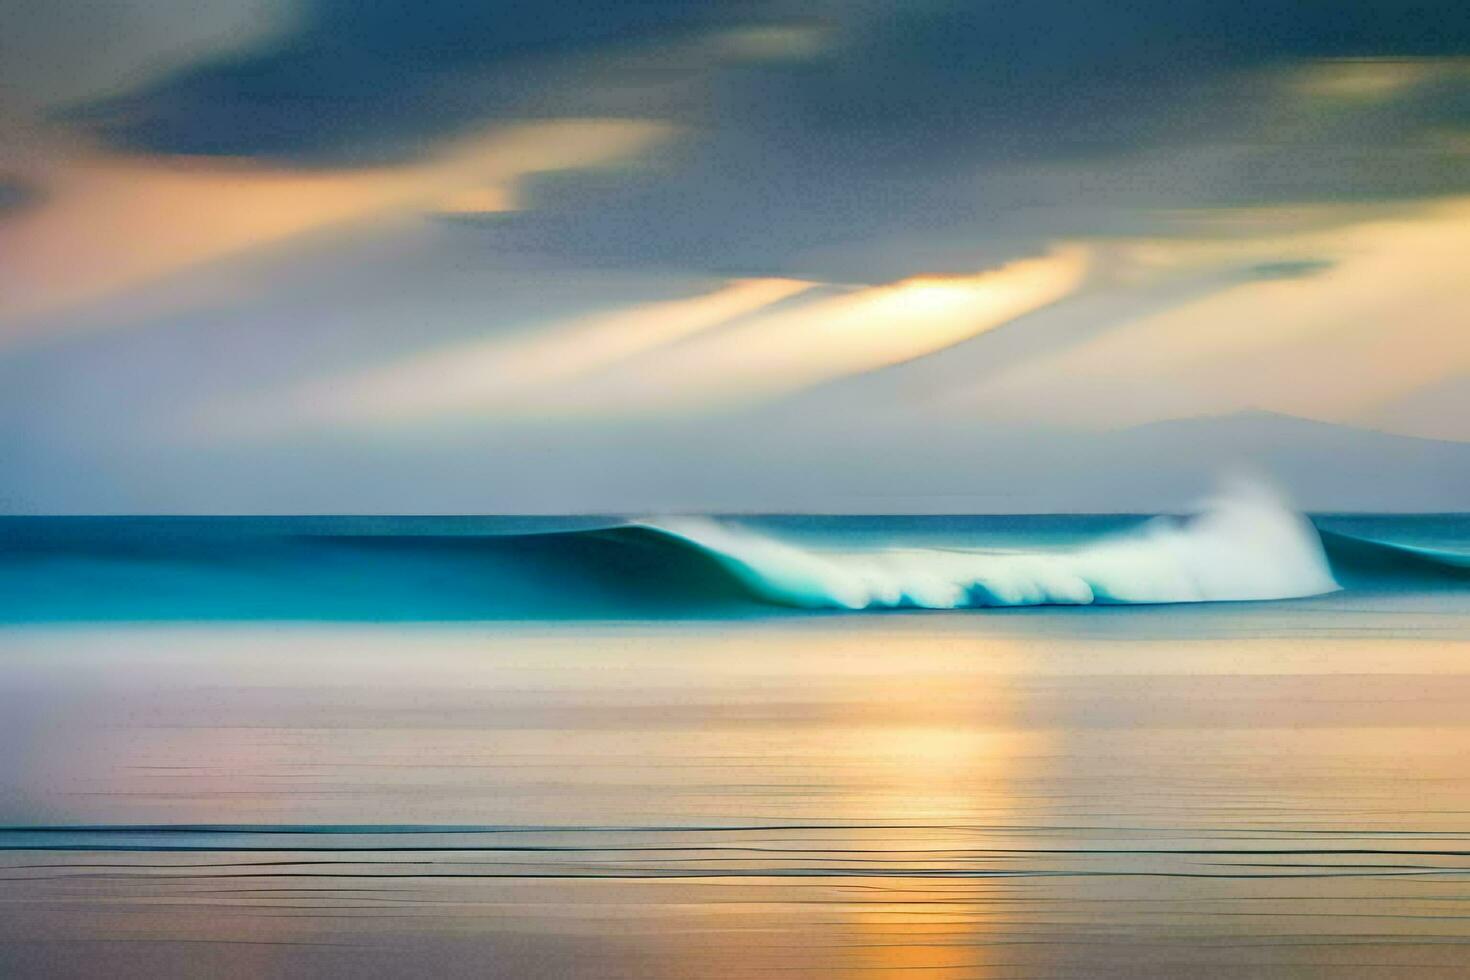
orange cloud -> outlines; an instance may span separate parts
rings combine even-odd
[[[1331,262],[1322,272],[1302,278],[1233,280],[1209,294],[1139,318],[1058,353],[1020,365],[984,385],[963,402],[969,409],[1067,424],[1128,425],[1163,418],[1262,409],[1340,422],[1364,418],[1380,405],[1470,371],[1470,332],[1464,328],[1464,311],[1470,295],[1464,257],[1470,253],[1470,200],[1457,198],[1386,218],[1376,215],[1344,227],[1237,243],[1219,257],[1223,268],[1278,258],[1312,256]]]
[[[25,319],[66,309],[204,263],[301,235],[374,217],[432,209],[472,196],[480,206],[509,204],[516,180],[537,171],[599,165],[642,151],[669,132],[664,124],[621,120],[579,120],[516,125],[461,144],[439,158],[423,164],[361,171],[292,171],[235,161],[204,162],[94,154],[51,161],[45,171],[48,205],[0,225],[0,338],[23,333]]]
[[[727,330],[661,352],[600,385],[589,385],[569,407],[640,411],[673,408],[695,409],[718,407],[788,393],[829,380],[886,367],[941,350],[995,328],[1071,294],[1085,282],[1090,266],[1089,251],[1081,246],[1065,246],[1049,254],[969,276],[918,277],[774,311]]]

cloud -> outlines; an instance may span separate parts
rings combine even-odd
[[[458,344],[420,354],[355,376],[320,379],[293,393],[226,409],[220,415],[224,429],[248,436],[323,426],[356,427],[426,422],[487,412],[514,413],[528,402],[553,405],[574,401],[585,378],[649,351],[665,347],[744,318],[813,288],[814,283],[772,279],[737,281],[694,297],[653,302],[546,326],[531,333]]]
[[[873,287],[854,289],[776,310],[679,345],[659,350],[613,375],[590,380],[578,390],[559,394],[561,411],[640,414],[713,414],[758,405],[827,382],[889,367],[943,351],[1068,297],[1084,286],[1090,267],[1090,253],[1082,246],[1064,246],[1043,254],[963,276],[921,276]],[[541,412],[556,411],[557,406],[537,406]]]
[[[803,86],[843,58],[808,66],[787,92],[770,77],[761,110],[713,113],[725,121],[668,167],[636,174],[544,175],[524,187],[531,210],[483,229],[484,241],[502,249],[531,248],[584,262],[690,267],[725,275],[782,275],[876,283],[932,271],[957,272],[1034,253],[1056,240],[1171,234],[1197,237],[1232,210],[1425,199],[1470,191],[1470,79],[1460,59],[1423,59],[1402,85],[1372,101],[1330,99],[1300,82],[1318,63],[1223,66],[1178,79],[1087,80],[1087,85],[1118,86],[1114,97],[1091,106],[1091,91],[1076,92],[1076,107],[1032,102],[1025,83],[994,81],[994,91],[969,78],[927,94],[940,108],[873,105],[862,88],[853,91],[853,121],[831,106],[801,106],[812,97]],[[917,81],[879,59],[868,67],[901,88]],[[1078,119],[1077,105],[1095,115]]]
[[[1246,278],[1266,280],[1304,278],[1321,274],[1332,268],[1336,262],[1320,259],[1302,259],[1265,262],[1254,265],[1245,271]]]
[[[75,115],[118,147],[149,154],[248,157],[300,165],[373,166],[415,159],[491,120],[587,115],[659,115],[667,93],[699,74],[701,60],[725,55],[736,60],[764,60],[796,51],[806,36],[770,26],[764,35],[749,32],[769,3],[723,0],[532,4],[462,2],[458,0],[306,0],[296,29],[244,56],[208,60],[132,92],[80,108]],[[675,44],[708,35],[716,48],[678,49]],[[611,104],[617,92],[629,90],[630,97]]]
[[[516,182],[539,169],[593,166],[636,155],[668,135],[668,128],[651,121],[585,120],[537,122],[505,127],[446,148],[443,153],[412,165],[368,169],[299,171],[231,161],[162,165],[156,160],[119,156],[54,160],[48,170],[51,199],[26,222],[0,227],[0,245],[8,259],[0,268],[0,338],[33,332],[33,319],[233,255],[369,220],[383,221],[441,207],[472,189],[508,200]]]
[[[1470,84],[1454,59],[1420,66],[1425,83],[1381,102],[1322,105],[1322,99],[1299,91],[1296,68],[1262,65],[1156,84],[1168,94],[1132,87],[1084,121],[1067,109],[989,107],[985,92],[935,91],[932,99],[971,105],[973,119],[953,104],[937,111],[915,106],[913,118],[888,124],[879,110],[863,129],[816,113],[814,120],[779,118],[711,138],[678,173],[630,175],[619,186],[553,178],[527,186],[538,210],[489,234],[602,262],[638,257],[657,264],[691,260],[728,273],[801,275],[879,281],[985,253],[991,261],[1029,253],[1053,239],[1155,234],[1174,228],[1192,234],[1180,212],[1430,198],[1470,191],[1468,145]]]
[[[1314,63],[1298,74],[1297,87],[1304,94],[1326,100],[1379,103],[1400,97],[1434,80],[1444,68],[1436,59],[1375,57],[1326,59]]]
[[[1083,284],[1089,267],[1086,249],[1072,247],[968,276],[923,277],[870,288],[836,287],[798,280],[758,279],[733,281],[697,296],[651,302],[540,326],[532,332],[446,345],[360,372],[328,374],[289,390],[248,397],[241,403],[222,406],[205,426],[205,436],[255,439],[293,432],[427,430],[468,423],[496,426],[548,419],[610,420],[671,414],[687,418],[717,415],[759,404],[818,384],[922,357],[978,335],[1067,296]]]
[[[1259,409],[1339,422],[1369,418],[1375,406],[1397,401],[1470,370],[1470,338],[1459,322],[1470,296],[1461,257],[1470,250],[1470,198],[1458,198],[1394,216],[1370,216],[1333,230],[1237,244],[1235,248],[1334,256],[1335,264],[1312,275],[1234,277],[1221,282],[1218,288],[1026,361],[953,397],[949,407],[993,418],[1024,418],[1052,424],[1112,427],[1169,418]]]
[[[1095,429],[1292,395],[1303,414],[1368,416],[1338,396],[1361,391],[1366,405],[1458,369],[1455,275],[1464,210],[1367,212],[1306,235],[1266,233],[1231,240],[1090,242],[1087,284],[989,329],[973,303],[979,283],[939,276],[878,288],[819,286],[761,305],[785,288],[548,268],[486,266],[456,245],[458,230],[438,223],[414,224],[410,239],[367,243],[347,268],[340,250],[275,255],[218,304],[0,357],[0,439],[15,461],[14,506],[107,510],[397,510],[746,508],[994,510],[1170,506],[1200,489],[1191,481],[1226,453],[1264,453],[1256,427],[1144,429],[1118,443]],[[1346,432],[1331,451],[1313,454],[1291,444],[1271,452],[1320,506],[1439,506],[1452,485],[1426,448],[1395,449]],[[1257,281],[1242,274],[1263,262],[1337,260],[1319,276]],[[999,372],[1034,364],[1032,382],[995,397],[944,400],[945,391],[993,396]],[[1121,339],[1140,323],[1171,346],[1159,363],[1130,357],[1149,345]],[[1342,499],[1316,470],[1327,464],[1354,475]],[[905,315],[847,318],[841,310],[883,309],[885,297]],[[1328,303],[1334,276],[1349,280],[1344,303]],[[1258,229],[1294,226],[1262,214],[1245,223]],[[807,400],[788,402],[791,384],[818,386]],[[1424,419],[1394,415],[1393,426],[1410,432]],[[724,321],[725,302],[754,307]],[[1240,351],[1218,353],[1242,331]]]
[[[0,31],[0,118],[52,109],[79,100],[92,99],[149,84],[199,63],[258,49],[260,45],[291,29],[291,0],[124,0],[102,4],[87,0],[16,0],[7,4],[4,29]]]
[[[1424,0],[1407,8],[1395,0],[1370,0],[1344,12],[1339,4],[1269,0],[1155,0],[1120,5],[1110,0],[1041,0],[1028,4],[784,2],[780,0],[609,0],[542,5],[461,3],[456,0],[385,0],[365,6],[354,0],[306,0],[294,28],[242,55],[209,59],[94,108],[94,124],[118,145],[153,153],[248,156],[303,162],[371,164],[421,154],[479,121],[511,115],[611,113],[606,100],[622,92],[625,111],[684,114],[766,146],[785,140],[797,156],[824,151],[870,172],[889,175],[1041,160],[1096,158],[1139,146],[1189,142],[1249,114],[1249,100],[1229,98],[1243,74],[1295,64],[1318,65],[1292,81],[1299,93],[1348,97],[1402,94],[1438,76],[1433,60],[1470,53],[1470,15],[1458,0]],[[1208,117],[1180,113],[1203,97],[1214,105]],[[738,66],[704,86],[714,66]]]
[[[73,343],[8,345],[1,360],[4,429],[31,486],[97,499],[190,502],[189,485],[237,502],[265,492],[339,508],[391,484],[399,508],[451,486],[466,508],[491,480],[509,503],[666,500],[667,473],[688,481],[690,501],[831,500],[853,472],[856,486],[947,478],[960,493],[979,475],[1014,493],[1017,477],[993,462],[1090,445],[1091,436],[1053,440],[1051,425],[1104,426],[1252,407],[1440,432],[1425,416],[1462,402],[1465,201],[1470,191],[1470,6],[1461,1],[1082,0],[993,3],[952,0],[473,3],[445,0],[269,0],[262,6],[208,0],[203,22],[182,24],[183,0],[128,0],[69,32],[79,0],[27,6],[29,29],[0,36],[0,119],[20,111],[32,131],[0,131],[0,172],[16,176],[0,231],[0,334],[11,340],[63,332]],[[182,446],[178,428],[197,419],[234,438]],[[1087,490],[1127,469],[1100,451]],[[66,96],[87,100],[74,112],[34,118]],[[119,10],[143,12],[109,44]],[[785,494],[817,471],[821,492]],[[1009,456],[979,458],[1005,431]],[[17,101],[13,77],[44,82]],[[596,481],[624,481],[609,499]]]
[[[22,179],[0,175],[0,220],[8,215],[35,206],[43,199],[43,192],[36,184]]]
[[[152,154],[241,157],[294,166],[362,167],[423,157],[488,120],[585,115],[657,118],[683,127],[688,139],[655,170],[589,177],[554,175],[526,183],[516,199],[526,212],[482,228],[487,247],[558,254],[586,264],[680,266],[716,275],[883,282],[932,271],[960,272],[1036,253],[1055,240],[1158,232],[1161,210],[1448,195],[1470,189],[1470,169],[1455,135],[1470,127],[1470,11],[1457,0],[1341,4],[1198,0],[1047,0],[1018,4],[718,0],[541,4],[309,0],[292,29],[242,55],[210,59],[92,107],[78,117],[118,148]]]

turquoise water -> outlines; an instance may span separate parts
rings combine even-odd
[[[445,621],[492,619],[718,618],[791,614],[721,563],[724,554],[611,518],[97,518],[0,518],[0,621],[310,620]],[[1151,519],[1133,515],[1014,517],[749,517],[721,519],[720,524],[812,555],[919,552],[921,562],[961,553],[1052,555],[1138,534]],[[1312,519],[1324,536],[1327,560],[1339,583],[1351,594],[1457,591],[1470,586],[1470,519],[1463,515],[1396,516],[1326,515]],[[965,605],[1011,605],[974,586]],[[1260,562],[1270,568],[1275,557],[1263,551]]]
[[[1466,517],[1314,516],[1309,549],[1290,534],[1209,535],[1187,522],[1127,516],[1038,518],[740,518],[660,529],[607,519],[10,519],[0,525],[0,975],[8,977],[176,977],[885,978],[1462,977],[1470,932],[1470,612]],[[1108,577],[1120,569],[1184,575],[1190,602],[998,606],[1007,576]],[[807,608],[790,601],[797,571],[839,598],[854,580],[900,595],[898,608]],[[1283,600],[1203,601],[1263,581],[1290,592],[1319,558],[1337,589]],[[956,567],[964,605],[928,609],[901,597]]]

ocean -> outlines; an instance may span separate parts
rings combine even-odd
[[[0,529],[0,971],[6,977],[1169,977],[1464,977],[1470,933],[1470,516],[1295,515],[1249,493],[1219,502],[1202,516],[566,518],[6,518]]]

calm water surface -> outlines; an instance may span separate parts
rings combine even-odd
[[[19,624],[0,629],[0,974],[9,977],[1055,977],[1445,977],[1470,975],[1470,618],[1458,596],[1358,596],[1248,605],[647,622],[403,624]]]

